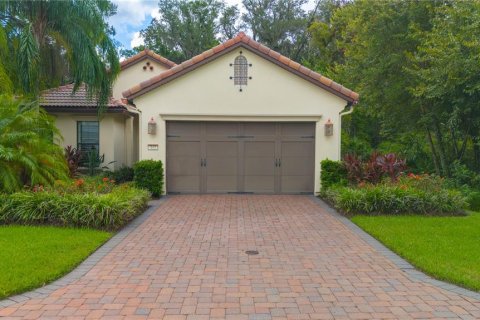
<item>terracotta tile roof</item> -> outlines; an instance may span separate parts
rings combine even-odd
[[[85,85],[81,85],[75,93],[73,93],[74,84],[70,84],[43,91],[40,97],[40,105],[47,108],[87,108],[97,108],[97,100],[88,97],[87,91]],[[130,107],[125,99],[125,101],[117,100],[111,97],[108,102],[107,107],[110,109],[124,109],[129,110]]]
[[[122,70],[132,65],[149,57],[155,61],[168,68],[171,68],[177,65],[177,64],[157,54],[151,50],[147,49],[145,49],[137,54],[125,60],[120,63],[120,66]]]
[[[255,41],[244,33],[240,32],[237,36],[184,62],[169,69],[156,76],[137,85],[123,92],[123,96],[129,99],[132,99],[154,89],[210,61],[239,47],[244,47],[285,69],[301,77],[350,102],[357,102],[359,98],[359,94],[345,87],[322,75],[311,70]]]

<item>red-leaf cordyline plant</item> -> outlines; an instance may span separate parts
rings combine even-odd
[[[393,153],[382,155],[376,151],[372,153],[367,161],[363,161],[355,155],[350,154],[345,156],[344,161],[345,167],[347,171],[347,175],[350,182],[356,184],[365,183],[376,184],[380,183],[385,176],[388,176],[392,182],[396,182],[400,174],[404,172],[406,168],[406,164],[405,160],[399,158]]]
[[[362,162],[360,158],[353,154],[347,154],[344,159],[345,168],[347,169],[347,174],[349,181],[356,183],[360,183],[363,180],[364,176],[363,166]]]
[[[399,176],[406,168],[406,164],[405,160],[398,158],[393,152],[388,154],[384,155],[377,158],[377,162],[383,172],[389,176],[392,182],[396,182]]]
[[[68,165],[69,172],[69,176],[72,178],[77,177],[79,173],[78,170],[82,155],[82,152],[78,149],[69,145],[64,149],[65,157],[66,160]]]

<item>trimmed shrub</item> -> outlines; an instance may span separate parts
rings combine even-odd
[[[328,159],[321,162],[321,185],[323,189],[325,189],[335,185],[346,185],[348,181],[347,178],[347,172],[343,162],[339,161],[333,161]]]
[[[160,196],[163,192],[164,177],[163,166],[162,161],[148,160],[143,160],[138,162],[134,166],[134,180],[135,184],[138,188],[142,188],[150,191],[152,195],[156,197]]]
[[[476,211],[480,211],[480,192],[478,191],[470,191],[472,192],[468,192],[466,196],[466,200],[468,203],[468,208],[471,210]]]
[[[465,215],[464,209],[466,206],[466,200],[460,192],[446,189],[431,191],[422,190],[405,186],[379,184],[381,185],[367,185],[363,187],[356,188],[350,187],[334,187],[324,191],[322,195],[338,209],[343,212],[349,214],[414,214],[437,215]]]
[[[124,166],[114,171],[108,172],[105,173],[105,176],[109,178],[114,180],[117,184],[119,184],[132,181],[134,180],[134,169],[130,167]]]
[[[69,226],[77,226],[111,230],[118,229],[143,211],[150,197],[150,192],[125,185],[113,189],[110,193],[100,194],[91,192],[87,193],[67,193],[63,194],[53,191],[29,192],[21,192],[10,194],[0,194],[0,224],[43,224]]]

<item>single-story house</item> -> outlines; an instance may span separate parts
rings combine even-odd
[[[162,160],[165,165],[166,193],[318,193],[320,186],[320,161],[327,158],[335,160],[340,158],[341,118],[358,100],[358,94],[262,45],[241,32],[236,37],[178,65],[148,50],[143,51],[121,63],[121,71],[113,87],[113,92],[106,111],[99,120],[96,111],[96,103],[87,98],[84,87],[73,94],[71,84],[44,92],[41,102],[45,109],[56,117],[57,125],[63,135],[63,144],[84,148],[95,148],[105,155],[105,162],[115,161],[113,167],[130,166],[138,160],[147,159]]]

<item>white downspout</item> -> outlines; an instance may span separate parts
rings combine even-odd
[[[346,115],[351,114],[354,110],[354,106],[355,106],[357,102],[350,102],[344,107],[346,108],[339,113],[340,117],[340,129],[339,127],[340,133],[340,145],[339,150],[338,159],[341,159],[341,129],[342,117]],[[348,110],[345,110],[346,109]]]

